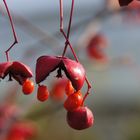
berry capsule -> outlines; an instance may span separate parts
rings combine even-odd
[[[70,127],[77,130],[81,130],[91,127],[94,123],[94,117],[92,112],[88,107],[82,106],[84,107],[80,107],[71,112],[72,111],[68,111],[67,114],[67,122]]]

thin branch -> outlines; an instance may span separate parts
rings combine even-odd
[[[63,57],[64,55],[67,47],[67,43],[68,44],[76,61],[79,62],[78,58],[69,40],[69,35],[71,27],[71,23],[73,14],[74,2],[74,0],[72,0],[72,4],[71,8],[70,19],[68,29],[67,36],[63,29],[63,0],[60,0],[60,31],[64,37],[66,41],[65,44],[64,52],[63,53]],[[88,87],[87,88],[87,92],[84,97],[83,102],[84,102],[86,98],[89,93],[90,88],[91,90],[91,85],[86,76],[85,79]]]
[[[14,27],[14,26],[10,12],[7,4],[5,0],[3,0],[4,4],[6,8],[7,13],[9,18],[12,30],[14,38],[14,41],[6,51],[5,50],[7,61],[9,61],[9,51],[13,48],[16,43],[18,43],[16,33]]]

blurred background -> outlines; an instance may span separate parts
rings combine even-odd
[[[22,94],[22,87],[15,81],[7,83],[8,79],[1,80],[0,85],[0,140],[53,140],[57,139],[66,140],[94,140],[92,139],[101,140],[140,140],[140,61],[139,63],[140,55],[139,56],[140,48],[140,2],[135,1],[126,7],[120,7],[117,0],[76,0],[75,5],[71,31],[70,36],[70,40],[81,63],[85,68],[87,76],[92,85],[91,93],[87,98],[85,103],[93,112],[95,119],[93,127],[80,131],[75,130],[69,127],[66,121],[66,112],[63,106],[64,101],[66,97],[56,101],[52,98],[43,103],[39,102],[36,97],[37,87],[32,95],[26,96]],[[36,59],[42,55],[62,55],[65,40],[59,30],[59,0],[47,1],[42,0],[38,1],[29,0],[6,0],[12,16],[19,43],[10,51],[10,57],[13,61],[17,60],[29,65],[35,74]],[[6,62],[5,51],[13,41],[13,37],[7,14],[2,0],[0,0],[0,62]],[[7,139],[7,135],[14,124],[14,128],[19,127],[29,131],[24,139]],[[64,1],[64,29],[67,30],[71,1]],[[54,82],[56,73],[49,76],[43,83],[51,89]],[[74,59],[70,49],[68,49],[66,55],[71,58]],[[86,83],[82,90],[83,94],[86,92]]]

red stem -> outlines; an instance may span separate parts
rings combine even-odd
[[[5,50],[7,61],[9,61],[9,52],[16,43],[18,43],[16,33],[14,27],[14,26],[10,12],[7,4],[5,0],[3,0],[4,4],[6,8],[6,12],[7,11],[10,22],[13,34],[14,38],[14,41],[6,51]]]
[[[63,53],[62,57],[63,55],[64,57],[67,47],[68,44],[76,61],[79,62],[78,58],[69,40],[69,36],[70,32],[72,19],[73,15],[74,1],[75,0],[72,0],[72,3],[70,17],[68,29],[67,34],[67,36],[63,29],[63,0],[60,0],[60,31],[63,35],[66,41],[65,43],[65,47]],[[84,97],[83,100],[83,104],[86,98],[89,93],[89,91],[91,87],[91,85],[88,80],[87,77],[85,79],[88,86],[87,92]]]
[[[74,8],[74,0],[72,0],[71,9],[70,16],[68,29],[67,34],[67,38],[69,38],[71,26],[73,14]]]
[[[60,30],[66,40],[66,41],[70,48],[74,57],[77,62],[79,62],[78,58],[71,44],[67,38],[67,37],[64,31],[63,30],[62,28],[61,30]],[[87,77],[85,79],[87,83],[88,87],[89,90],[91,87],[91,85],[88,80]]]
[[[67,32],[67,39],[69,39],[70,32],[72,20],[74,8],[74,0],[72,0],[71,8],[70,15],[69,24]],[[63,56],[64,56],[66,52],[68,44],[66,40],[64,49],[62,55]],[[63,21],[64,20],[60,21],[63,22]],[[61,22],[60,26],[62,24]],[[61,7],[62,7],[62,6],[61,5]],[[63,15],[62,14],[62,16],[63,16]]]
[[[60,4],[60,31],[62,29],[63,31],[63,0],[59,0]]]

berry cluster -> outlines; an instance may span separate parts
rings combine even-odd
[[[33,92],[34,88],[34,83],[28,78],[31,78],[33,76],[32,72],[29,67],[22,63],[17,61],[12,62],[6,61],[8,62],[0,63],[0,78],[4,79],[8,74],[9,76],[9,81],[12,81],[13,77],[21,86],[22,84],[23,93],[25,94],[29,94]]]
[[[33,75],[33,74],[29,67],[22,63],[18,61],[10,61],[9,56],[9,52],[14,46],[14,45],[18,43],[17,37],[16,34],[13,23],[8,6],[6,2],[6,0],[3,0],[6,10],[7,11],[11,26],[14,38],[14,41],[9,48],[5,51],[7,60],[7,62],[0,63],[0,78],[3,79],[8,75],[9,75],[9,81],[12,81],[14,78],[21,86],[22,84],[22,89],[24,94],[29,94],[33,92],[34,88],[34,84],[30,79]]]
[[[68,80],[69,81],[64,84],[63,88],[54,87],[56,88],[55,89],[60,95],[63,90],[67,94],[67,98],[64,103],[64,107],[67,111],[67,121],[69,125],[70,126],[75,129],[80,130],[87,128],[93,125],[94,118],[92,113],[89,108],[84,105],[84,102],[86,98],[89,93],[91,86],[86,76],[85,70],[83,66],[80,63],[72,46],[69,40],[72,19],[74,6],[74,0],[72,0],[70,16],[68,28],[67,33],[63,30],[63,0],[60,0],[60,31],[64,37],[65,39],[65,46],[63,52],[61,56],[42,56],[37,59],[36,66],[36,74],[35,76],[36,84],[38,84],[37,99],[43,102],[47,100],[49,96],[49,92],[47,86],[41,84],[49,75],[53,71],[57,70],[57,74],[56,76],[57,78],[61,78],[63,77],[62,72],[64,72]],[[5,53],[6,53],[7,62],[4,62],[0,64],[0,78],[4,79],[8,74],[9,76],[9,80],[15,79],[21,86],[22,84],[22,90],[24,94],[29,94],[33,92],[34,88],[34,83],[29,79],[33,76],[32,72],[29,67],[22,63],[17,61],[10,61],[9,58],[9,52],[16,43],[18,43],[15,31],[10,13],[7,4],[5,0],[3,0],[8,14],[12,29],[14,38],[15,39],[13,43],[10,47]],[[74,56],[75,60],[65,57],[65,54],[68,46],[69,46]],[[85,95],[83,96],[81,92],[81,90],[83,86],[85,81],[86,81],[87,85],[87,91]]]
[[[70,126],[75,129],[80,130],[87,128],[91,126],[92,126],[94,119],[93,115],[89,108],[84,106],[84,98],[81,92],[81,90],[76,91],[73,86],[70,80],[66,79],[67,78],[64,78],[60,79],[56,79],[58,80],[54,83],[50,92],[50,98],[56,101],[64,101],[64,103],[63,105],[67,112],[67,121]],[[49,95],[49,92],[46,86],[44,85],[39,85],[38,90],[37,96],[39,101],[42,101],[40,102],[47,100]],[[66,98],[63,97],[67,96],[66,97]],[[41,90],[42,88],[42,92]],[[40,98],[39,96],[40,94]]]
[[[36,68],[36,83],[39,84],[38,91],[38,96],[42,94],[42,98],[44,96],[47,100],[48,96],[48,92],[47,87],[45,88],[44,86],[44,92],[42,93],[39,91],[40,87],[40,82],[44,81],[49,75],[53,71],[57,70],[57,74],[56,77],[58,78],[62,78],[62,72],[64,72],[66,76],[69,80],[65,87],[65,92],[67,96],[67,98],[64,103],[64,107],[67,111],[67,121],[70,126],[75,129],[80,130],[87,128],[93,125],[93,120],[94,120],[92,112],[88,108],[84,106],[84,102],[86,98],[89,93],[89,88],[90,90],[91,86],[86,77],[85,71],[84,67],[80,64],[71,44],[69,40],[69,36],[70,32],[72,19],[74,4],[74,0],[72,0],[70,16],[69,24],[67,34],[64,32],[63,27],[63,2],[64,1],[60,0],[60,31],[66,40],[64,50],[62,54],[62,56],[42,56],[37,59]],[[67,49],[67,46],[69,46],[74,56],[76,61],[70,59],[64,56]],[[87,82],[88,87],[87,92],[84,97],[82,95],[80,90],[81,90],[85,81]]]

